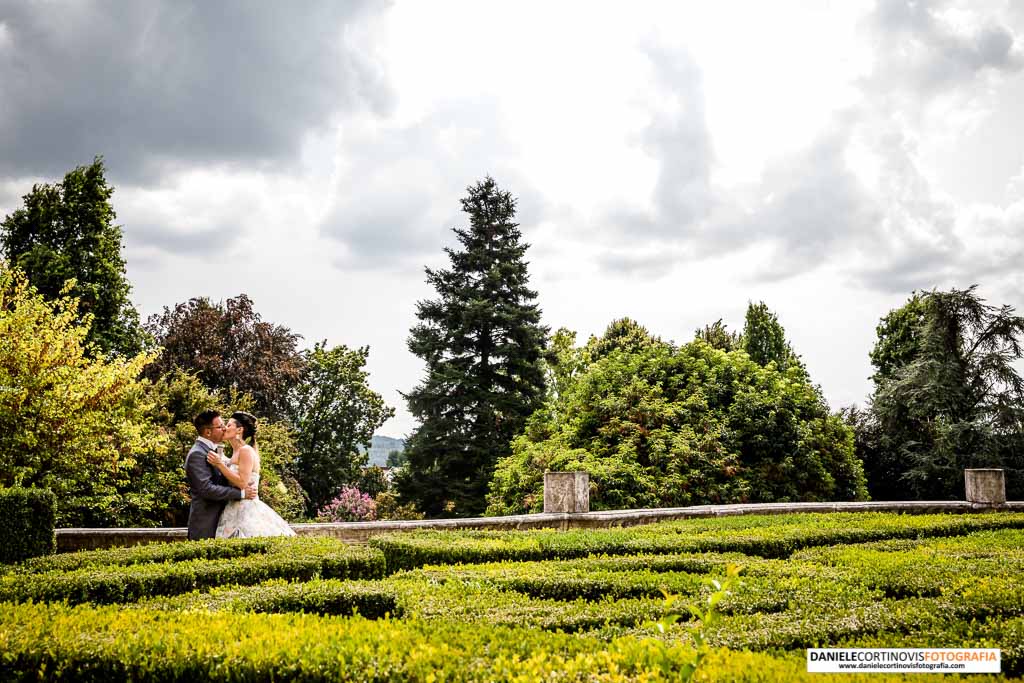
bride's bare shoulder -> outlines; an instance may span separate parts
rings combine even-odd
[[[244,444],[241,448],[238,449],[238,453],[239,457],[247,457],[250,459],[256,459],[257,453],[254,447],[248,444]]]

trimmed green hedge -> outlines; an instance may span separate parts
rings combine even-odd
[[[57,550],[54,531],[56,518],[56,498],[50,490],[18,488],[0,488],[0,518],[4,519],[0,527],[0,564],[14,563],[37,556],[51,554]]]
[[[709,578],[725,575],[725,563],[705,575],[684,572],[664,571],[665,565],[688,564],[682,556],[670,557],[671,562],[661,565],[658,572],[638,567],[634,561],[618,566],[613,558],[590,558],[562,561],[482,564],[451,567],[427,567],[404,574],[409,580],[422,579],[427,585],[456,584],[471,587],[486,585],[543,599],[600,601],[643,598],[663,599],[664,593],[693,598],[710,594]],[[753,575],[744,576],[738,590],[720,603],[723,613],[766,613],[782,611],[795,604],[864,603],[882,597],[881,593],[854,582],[846,582],[843,571],[807,565],[801,566],[761,560]],[[682,602],[675,610],[685,617],[690,616],[687,607]],[[711,556],[704,556],[701,562],[712,564]],[[619,619],[612,619],[616,623],[625,623]]]
[[[345,616],[355,614],[371,619],[402,616],[403,610],[398,604],[398,594],[395,588],[378,581],[357,581],[329,579],[316,579],[299,583],[277,580],[253,586],[243,587],[228,586],[214,589],[208,592],[197,591],[173,597],[144,600],[133,606],[145,610],[156,609],[178,611],[203,610],[234,612],[279,613],[301,612],[312,614]]]
[[[188,560],[173,562],[128,565],[88,566],[72,571],[54,571],[0,576],[0,600],[15,601],[66,601],[72,604],[88,602],[103,604],[135,601],[151,596],[180,594],[197,589],[231,584],[252,585],[272,579],[307,580],[314,578],[379,578],[385,574],[384,558],[380,552],[366,547],[352,546],[328,539],[303,539],[297,542],[279,545],[278,552],[215,560]]]
[[[618,638],[607,642],[596,638],[507,627],[480,628],[472,624],[409,622],[300,615],[204,614],[201,620],[190,614],[104,608],[0,604],[0,679],[16,681],[196,681],[302,680],[307,681],[564,681],[615,683],[634,681],[677,681],[691,649],[650,639]],[[748,652],[714,651],[702,664],[697,680],[849,682],[849,674],[807,674],[803,661]],[[871,681],[886,682],[919,679],[905,676],[872,675]],[[990,676],[970,680],[995,681],[1001,678]]]
[[[368,543],[384,552],[390,572],[432,564],[446,564],[569,559],[595,554],[616,555],[736,552],[768,558],[785,558],[799,550],[810,547],[896,539],[955,536],[991,529],[1024,528],[1024,513],[999,513],[952,515],[900,515],[888,513],[846,513],[705,519],[668,522],[626,529],[575,530],[564,532],[549,530],[523,532],[443,531],[409,532],[372,537]]]
[[[73,552],[31,559],[16,567],[19,572],[37,573],[53,571],[72,571],[89,567],[114,566],[124,566],[149,563],[174,562],[201,559],[227,559],[290,549],[294,552],[303,552],[305,538],[288,537],[284,538],[214,539],[191,542],[157,543],[127,547]]]

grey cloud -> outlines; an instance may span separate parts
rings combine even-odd
[[[987,70],[1015,72],[1024,67],[1024,57],[1015,44],[1015,37],[1010,28],[990,17],[985,24],[971,30],[959,30],[941,18],[940,13],[949,2],[924,2],[917,0],[880,0],[864,24],[875,45],[878,65],[864,85],[869,89],[906,96],[906,89],[926,95],[934,94],[945,89],[977,78]]]
[[[1014,74],[1022,67],[1021,51],[1005,17],[974,13],[976,29],[955,28],[942,17],[942,3],[879,2],[865,24],[875,47],[876,64],[872,73],[861,81],[862,102],[837,114],[828,128],[802,152],[770,163],[757,184],[733,190],[728,197],[708,181],[714,157],[704,125],[699,73],[690,61],[653,51],[650,58],[665,90],[678,98],[674,113],[654,115],[642,141],[659,163],[660,171],[652,197],[653,210],[619,209],[605,218],[608,223],[624,225],[649,244],[661,244],[661,252],[605,258],[600,264],[611,273],[628,273],[660,263],[667,267],[693,258],[731,254],[758,247],[768,255],[763,266],[749,275],[755,281],[778,281],[810,271],[826,263],[836,264],[860,285],[889,292],[1010,274],[1010,261],[984,253],[971,238],[968,245],[955,229],[960,208],[937,196],[921,169],[911,129],[928,100],[946,92],[967,93],[994,81],[990,76]],[[854,144],[871,150],[879,162],[878,177],[867,187],[849,165],[849,152]],[[1008,244],[1020,244],[1019,238],[1007,238]]]
[[[959,280],[954,263],[954,255],[948,250],[919,244],[913,249],[893,253],[879,252],[875,263],[855,272],[855,280],[873,290],[891,294],[905,293],[945,286]]]
[[[598,258],[598,264],[604,271],[619,275],[649,279],[654,279],[664,276],[671,272],[676,262],[671,253],[664,251],[658,251],[636,250],[628,249],[608,250]]]
[[[127,248],[148,247],[164,252],[178,254],[191,254],[197,256],[207,254],[216,259],[223,258],[221,250],[210,248],[221,244],[232,235],[233,231],[226,226],[201,228],[184,231],[172,229],[158,222],[134,223],[125,235],[125,244]]]
[[[714,199],[710,184],[710,174],[713,157],[707,125],[701,74],[698,67],[687,53],[649,46],[645,51],[662,91],[671,100],[665,109],[654,111],[639,140],[641,146],[659,165],[658,177],[651,198],[652,209],[648,211],[624,210],[615,211],[607,218],[610,224],[627,230],[634,235],[653,238],[677,237],[698,229],[713,207]]]
[[[198,163],[262,165],[286,163],[296,157],[301,139],[309,129],[326,124],[338,111],[358,109],[386,112],[395,99],[379,67],[368,58],[345,30],[384,6],[380,3],[356,2],[253,3],[148,1],[125,3],[90,2],[63,4],[1,2],[0,17],[6,38],[0,45],[0,176],[58,175],[98,154],[105,155],[113,176],[120,180],[151,180],[163,167]]]
[[[755,279],[776,281],[816,268],[838,251],[856,246],[876,234],[882,217],[880,208],[847,165],[844,155],[851,129],[843,125],[823,135],[801,155],[769,167],[761,183],[761,191],[767,194],[754,211],[737,222],[720,226],[715,232],[715,247],[733,247],[766,242],[772,245],[773,257],[753,275]]]
[[[334,204],[321,224],[320,233],[339,243],[338,267],[382,267],[381,259],[387,258],[394,268],[418,268],[426,261],[434,260],[443,247],[453,243],[452,228],[468,225],[458,200],[465,196],[465,188],[489,175],[518,199],[517,218],[525,235],[548,211],[541,194],[520,174],[503,162],[514,155],[514,144],[497,123],[500,119],[495,102],[485,99],[451,102],[413,124],[382,129],[367,135],[354,135],[339,151],[350,171],[339,178]]]

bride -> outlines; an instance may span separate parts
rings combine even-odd
[[[223,474],[233,486],[243,489],[250,483],[258,489],[260,474],[260,456],[255,447],[256,417],[241,410],[232,414],[225,427],[224,438],[232,447],[232,456],[230,460],[212,450],[206,460]],[[258,498],[230,501],[224,508],[216,530],[216,538],[230,538],[296,535],[287,522]]]

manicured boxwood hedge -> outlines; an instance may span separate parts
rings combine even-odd
[[[271,680],[318,681],[588,681],[610,683],[633,681],[677,681],[691,649],[646,638],[617,638],[607,642],[598,638],[496,626],[484,629],[472,624],[287,615],[205,614],[198,620],[194,614],[103,608],[0,604],[0,679],[18,681],[244,681]],[[793,658],[775,658],[761,653],[714,651],[702,665],[700,680],[849,682],[849,675],[806,674],[804,662]],[[904,676],[872,675],[872,682],[915,680]],[[980,681],[1001,680],[996,676],[971,678]]]
[[[117,608],[0,604],[0,680],[133,678],[139,680],[219,679],[248,680],[428,680],[429,673],[446,680],[674,680],[695,624],[687,610],[712,591],[704,582],[733,563],[744,566],[741,585],[719,605],[724,615],[706,633],[710,644],[727,649],[709,659],[698,680],[848,680],[804,673],[804,647],[848,644],[1000,647],[1006,673],[1024,675],[1024,534],[1017,514],[953,516],[817,515],[692,521],[637,528],[563,533],[412,534],[429,556],[446,552],[468,564],[427,565],[393,573],[379,550],[317,538],[221,541],[82,553],[29,560],[0,577],[0,600],[123,603]],[[677,626],[658,636],[650,623],[668,614],[680,616]],[[782,560],[767,552],[744,556],[738,549],[800,548]],[[246,649],[226,640],[226,654],[215,652],[217,631],[249,643]],[[663,588],[681,597],[669,607],[662,596]],[[507,555],[518,561],[483,562],[488,555]],[[902,678],[871,675],[872,680],[918,680]],[[448,539],[449,551],[438,550],[439,540]],[[714,543],[729,552],[707,552]],[[161,637],[135,633],[150,628]],[[533,552],[542,559],[524,561]]]
[[[304,582],[291,582],[276,580],[253,586],[240,587],[232,586],[218,588],[205,592],[195,591],[174,597],[143,600],[132,606],[147,610],[159,609],[179,611],[200,610],[235,612],[278,613],[300,612],[323,615],[349,615],[356,614],[372,619],[402,616],[403,610],[398,604],[398,593],[395,588],[379,581],[360,581],[329,579],[315,579]]]
[[[157,543],[127,547],[64,553],[31,559],[7,569],[25,573],[37,573],[53,571],[72,571],[88,567],[123,566],[151,563],[172,562],[200,559],[228,559],[277,551],[303,553],[310,540],[318,541],[323,539],[289,538],[214,539],[191,542]]]
[[[718,552],[736,552],[768,558],[785,558],[803,548],[896,539],[955,536],[991,529],[1024,528],[1024,513],[897,515],[889,513],[809,514],[674,521],[627,529],[573,530],[565,532],[546,530],[522,532],[446,531],[429,531],[382,535],[370,539],[369,544],[384,551],[389,571],[413,568],[429,564],[479,563],[510,560],[527,561],[577,558],[594,554],[619,555]]]
[[[48,490],[20,488],[0,488],[0,564],[14,563],[30,558],[53,553],[56,548],[54,529],[56,517],[56,499],[53,493]]]
[[[292,580],[308,580],[314,578],[379,578],[385,574],[384,558],[380,552],[370,548],[346,545],[330,539],[302,539],[304,541],[280,545],[277,552],[250,555],[228,559],[169,562],[125,565],[88,565],[72,571],[52,571],[37,573],[10,573],[0,577],[0,601],[66,601],[72,604],[88,602],[100,604],[136,601],[149,596],[172,595],[228,584],[250,585],[277,578]]]

